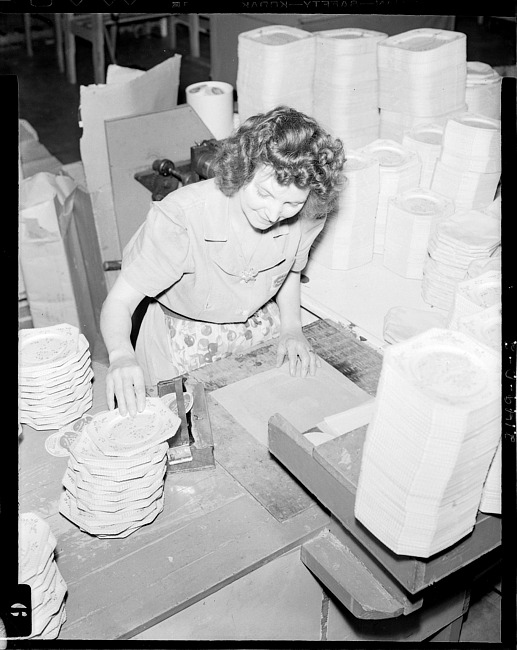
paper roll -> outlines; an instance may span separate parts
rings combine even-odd
[[[233,86],[225,82],[211,81],[206,81],[189,85],[186,89],[186,95],[187,103],[191,106],[214,136],[218,140],[228,137],[233,132]]]

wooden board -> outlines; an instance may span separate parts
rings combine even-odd
[[[267,500],[272,511],[277,498],[277,518],[218,462],[216,468],[178,474],[167,474],[165,484],[165,507],[155,521],[123,539],[99,539],[82,531],[57,512],[62,489],[61,481],[69,460],[49,455],[44,448],[45,439],[51,432],[36,431],[26,426],[20,441],[20,512],[37,512],[47,521],[57,539],[56,560],[68,588],[66,621],[60,635],[60,639],[113,639],[128,638],[206,596],[318,534],[329,522],[329,516],[258,443],[242,444],[239,430],[232,431],[226,418],[211,417],[216,452],[243,482],[252,481],[257,491],[269,489]],[[105,386],[106,366],[93,362],[95,376],[93,414],[106,408]],[[291,485],[297,493],[297,498],[290,502]],[[286,503],[297,503],[298,507],[286,511]],[[262,473],[245,478],[258,467]]]
[[[296,377],[290,376],[287,362],[282,367],[258,372],[247,378],[233,383],[212,393],[212,397],[228,411],[258,442],[267,447],[268,420],[274,413],[280,413],[300,430],[305,431],[314,426],[328,415],[333,415],[364,403],[370,399],[369,395],[325,361],[321,360],[321,365],[314,376]]]
[[[354,517],[355,493],[353,481],[358,475],[358,470],[350,468],[343,473],[338,465],[341,451],[337,450],[333,473],[313,455],[315,448],[321,456],[321,450],[340,443],[340,438],[327,442],[316,448],[308,442],[302,434],[280,415],[272,417],[269,424],[269,447],[272,454],[289,469],[323,505],[331,511],[344,527],[350,533],[412,594],[416,594],[423,589],[473,562],[477,559],[499,547],[501,543],[501,518],[479,513],[472,533],[443,553],[431,557],[426,560],[396,554],[385,546]],[[360,447],[357,438],[355,444],[356,450]]]
[[[302,512],[315,501],[304,485],[293,478],[269,451],[244,429],[227,410],[215,402],[209,394],[210,414],[213,430],[216,460],[279,521],[284,521]],[[329,322],[315,321],[303,327],[304,333],[320,357],[329,363],[339,365],[339,370],[370,395],[375,393],[382,359],[378,353],[368,348],[350,332]],[[230,357],[196,370],[191,374],[204,383],[206,390],[210,393],[229,384],[244,380],[257,373],[273,369],[276,364],[276,340],[255,347],[243,354]]]
[[[177,164],[190,160],[190,148],[203,140],[213,138],[212,134],[189,105],[185,104],[173,109],[117,119],[106,120],[105,125],[108,155],[115,214],[121,249],[125,246],[138,227],[143,223],[151,204],[151,192],[134,179],[135,172],[150,170],[155,160],[166,158]]]

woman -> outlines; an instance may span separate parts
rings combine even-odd
[[[144,409],[146,392],[152,395],[158,383],[278,335],[277,367],[288,357],[290,374],[304,376],[316,373],[316,357],[301,330],[300,273],[305,266],[312,243],[325,224],[325,217],[333,208],[340,189],[344,156],[341,142],[332,138],[311,118],[291,108],[281,107],[248,119],[232,136],[225,140],[215,163],[215,178],[184,186],[152,205],[146,220],[124,249],[122,269],[103,306],[100,325],[110,362],[106,385],[109,409],[117,404],[121,415],[134,415]],[[132,313],[145,296],[154,297],[142,321],[135,350],[131,343]]]

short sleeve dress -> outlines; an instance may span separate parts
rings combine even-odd
[[[260,332],[276,333],[278,322],[278,308],[267,309],[290,271],[301,271],[306,265],[311,244],[324,226],[324,219],[312,220],[296,217],[280,222],[258,234],[255,251],[249,261],[243,256],[239,239],[232,228],[229,216],[229,199],[217,187],[213,178],[183,187],[167,195],[163,200],[153,203],[145,221],[124,248],[121,273],[125,280],[138,291],[155,299],[148,308],[140,329],[136,350],[148,386],[227,355],[234,352],[239,330],[250,344],[256,344]],[[252,328],[260,312],[266,305],[268,325]]]

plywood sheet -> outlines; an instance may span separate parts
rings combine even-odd
[[[177,165],[191,159],[191,146],[204,140],[213,138],[212,134],[189,105],[185,104],[172,109],[109,120],[105,122],[106,138],[109,160],[109,167],[114,204],[115,216],[122,250],[136,230],[144,221],[151,203],[151,192],[133,178],[136,172],[150,170],[154,160],[168,158]]]
[[[288,364],[257,374],[214,391],[211,396],[226,409],[258,442],[267,447],[268,443],[268,422],[270,417],[279,412],[300,431],[305,431],[315,426],[327,416],[339,413],[369,400],[369,395],[323,360],[315,376],[293,377],[289,374]]]

